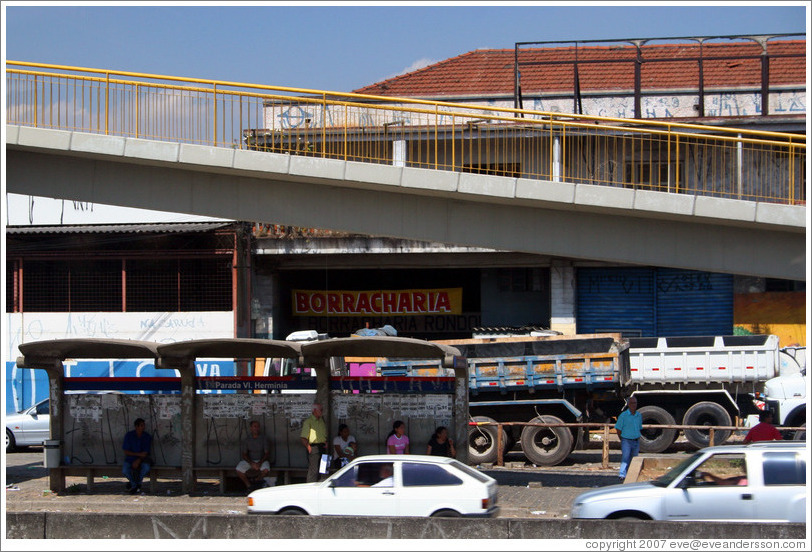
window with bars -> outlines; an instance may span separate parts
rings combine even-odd
[[[133,259],[76,260],[39,260],[20,263],[7,262],[7,312],[141,312],[164,311],[233,311],[232,286],[232,263],[230,255],[206,258]]]

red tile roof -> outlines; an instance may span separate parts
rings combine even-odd
[[[485,49],[472,51],[399,76],[358,89],[353,92],[373,95],[430,98],[449,96],[512,96],[514,89],[514,49]],[[580,86],[582,91],[614,90],[634,90],[635,46],[578,46],[577,52]],[[642,63],[641,84],[643,90],[697,89],[699,77],[698,63],[694,60],[699,54],[699,45],[694,43],[642,46],[642,60],[666,58],[672,61]],[[576,47],[557,47],[551,48],[519,49],[522,95],[572,91],[574,87],[574,71],[572,62],[576,59]],[[738,59],[710,60],[706,58],[756,56],[761,55],[761,46],[753,42],[728,44],[708,43],[702,47],[704,83],[707,89],[722,87],[761,87],[761,59]],[[806,86],[806,40],[787,40],[768,42],[768,54],[801,54],[802,57],[769,59],[770,86],[789,85]],[[600,60],[604,63],[586,63],[587,60]]]

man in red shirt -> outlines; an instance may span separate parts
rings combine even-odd
[[[769,411],[762,411],[759,415],[760,423],[749,430],[744,439],[744,443],[748,443],[760,441],[781,440],[784,438],[779,431],[772,425],[773,417]]]

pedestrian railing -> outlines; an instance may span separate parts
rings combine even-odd
[[[547,423],[525,422],[469,422],[469,426],[496,426],[496,434],[497,460],[496,465],[504,466],[504,443],[502,443],[502,427],[509,426],[552,427],[596,428],[601,430],[602,438],[602,457],[601,468],[609,468],[609,437],[614,428],[614,423]],[[697,430],[708,431],[709,442],[707,446],[714,446],[715,431],[745,432],[750,431],[750,427],[734,426],[682,425],[670,424],[666,425],[658,424],[643,424],[642,429],[654,429]],[[805,431],[806,427],[788,427],[780,426],[779,431]]]
[[[273,86],[15,61],[6,61],[6,124],[346,160],[527,179],[587,184],[798,205],[806,202],[806,136],[799,134],[689,124],[663,120],[627,119],[515,109],[511,107],[456,103]]]

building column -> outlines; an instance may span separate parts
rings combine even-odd
[[[552,260],[550,270],[551,306],[551,314],[550,329],[560,332],[564,335],[576,335],[576,308],[575,293],[576,289],[575,270],[570,261]]]

